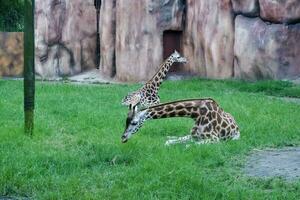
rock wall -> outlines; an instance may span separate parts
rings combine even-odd
[[[233,71],[233,54],[234,30],[232,8],[230,0],[209,0],[211,1],[201,0],[197,1],[191,0],[187,0],[186,3],[187,9],[186,16],[186,20],[183,39],[183,54],[188,58],[188,63],[186,66],[191,73],[200,75],[204,77],[215,78],[228,78],[232,77]]]
[[[149,79],[156,71],[163,60],[164,44],[164,31],[179,31],[181,35],[181,47],[180,52],[190,61],[181,68],[183,72],[210,78],[236,78],[256,80],[269,78],[276,79],[292,79],[300,76],[300,0],[177,0],[102,0],[100,15],[100,39],[101,47],[100,70],[102,74],[123,81],[143,81]],[[71,75],[95,68],[96,58],[96,12],[92,0],[36,0],[36,73],[45,78],[52,78]],[[21,69],[16,72],[10,71],[2,64],[1,68],[2,74],[20,74]],[[6,52],[3,40],[0,44],[0,52]],[[6,63],[12,69],[19,65]]]
[[[0,32],[0,77],[3,76],[16,76],[18,77],[23,75],[23,33],[6,33]]]
[[[75,74],[91,68],[95,68],[96,28],[96,21],[94,4],[94,0],[36,0],[35,26],[36,60],[36,73],[44,78],[50,78]]]
[[[285,1],[279,0],[248,0],[242,2],[246,4],[250,3],[255,6],[250,11],[246,9],[238,9],[234,11],[239,14],[235,19],[235,31],[234,54],[234,78],[255,80],[258,79],[292,79],[300,77],[300,44],[300,0],[289,0]],[[250,15],[258,17],[255,18],[246,17]],[[239,0],[233,1],[237,3],[241,1],[237,1]],[[255,12],[259,10],[259,14]]]
[[[156,72],[159,67],[163,57],[163,51],[162,36],[164,30],[182,30],[183,5],[180,0],[157,1],[151,0],[137,0],[125,1],[116,1],[116,42],[115,46],[116,78],[122,81],[137,81],[146,80]]]
[[[274,79],[294,78],[299,77],[300,73],[300,44],[299,46],[300,38],[300,23],[295,25],[289,25],[277,24],[269,25],[261,20],[260,18],[247,18],[239,15],[236,20],[235,47],[235,77],[242,79],[261,79],[265,78]]]
[[[135,0],[131,1],[121,0],[115,0],[114,8],[115,16],[110,17],[110,25],[115,26],[115,31],[112,26],[108,26],[107,33],[115,34],[115,40],[111,42],[109,54],[101,57],[109,57],[107,64],[103,61],[102,67],[104,74],[110,68],[108,75],[115,74],[118,79],[124,81],[137,81],[146,80],[154,74],[162,60],[163,44],[163,30],[178,30],[183,32],[181,44],[181,51],[188,59],[189,63],[184,65],[183,71],[192,74],[210,78],[237,78],[254,80],[259,79],[291,79],[300,76],[299,45],[299,36],[300,8],[300,0],[290,0],[286,1],[278,0],[187,0]],[[106,26],[102,26],[104,32]]]

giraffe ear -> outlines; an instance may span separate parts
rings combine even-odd
[[[177,54],[178,54],[177,50],[175,48],[174,53]]]

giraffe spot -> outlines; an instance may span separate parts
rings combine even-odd
[[[168,117],[167,113],[165,113],[161,115],[161,118],[165,118]]]
[[[180,116],[182,116],[186,115],[186,111],[182,110],[178,112],[179,117]]]
[[[193,107],[192,110],[194,111],[198,111],[198,108],[197,107]]]
[[[169,117],[175,117],[176,116],[176,112],[171,112],[170,114],[169,112]]]
[[[154,116],[155,114],[155,112],[151,112],[150,115],[150,116]]]
[[[199,116],[197,112],[193,112],[191,115],[192,118],[197,118]]]
[[[204,118],[202,118],[201,123],[201,125],[204,125],[208,123],[210,121],[208,119]]]
[[[212,110],[212,107],[210,102],[207,102],[206,105],[209,110]]]
[[[212,116],[215,120],[217,114],[215,113],[217,112],[212,112]]]
[[[216,127],[217,123],[217,121],[216,120],[212,121],[213,128],[214,127]]]
[[[155,115],[151,118],[156,119],[159,117],[156,115]]]
[[[226,132],[223,128],[220,133],[221,133],[221,137],[222,137],[226,136]]]
[[[210,124],[206,126],[204,130],[204,132],[210,132],[211,130],[211,125]]]
[[[210,111],[207,115],[207,116],[210,122],[212,119],[212,113]]]
[[[161,115],[165,112],[161,110],[161,111],[158,112],[158,115]]]
[[[230,132],[230,127],[227,127],[226,131],[229,132]]]
[[[233,129],[236,127],[232,124],[231,127]]]
[[[184,108],[189,112],[193,111],[192,110],[192,109],[193,108],[189,107]]]
[[[220,115],[221,114],[217,113],[217,122],[220,124],[222,120]]]
[[[201,115],[205,115],[207,112],[208,111],[207,108],[203,107],[200,108],[200,113]]]
[[[217,107],[216,103],[212,103],[213,107],[213,110],[217,111]]]
[[[165,111],[169,112],[175,109],[171,106],[167,106],[165,110]]]
[[[156,110],[154,111],[159,111],[163,110],[163,107],[158,107],[154,108]]]
[[[219,133],[221,128],[220,126],[217,126],[216,129]]]
[[[193,104],[189,102],[190,103],[186,103],[185,107],[192,107]]]
[[[224,121],[223,122],[221,126],[224,128],[227,127],[228,124]]]
[[[182,105],[177,105],[176,108],[176,110],[179,110],[184,108],[184,106]]]

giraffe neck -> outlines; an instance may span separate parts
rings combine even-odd
[[[148,84],[152,85],[156,88],[160,88],[158,87],[160,86],[162,82],[165,78],[171,66],[174,62],[174,61],[171,56],[165,60],[161,65],[159,69],[156,74],[152,77],[148,83]]]
[[[186,117],[196,119],[200,114],[200,104],[202,104],[204,100],[207,101],[213,101],[210,99],[198,99],[194,100],[187,100],[163,104],[147,108],[146,110],[147,114],[147,118],[145,119],[158,119],[162,118],[181,117]]]

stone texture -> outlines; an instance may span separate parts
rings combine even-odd
[[[23,33],[10,33],[0,32],[0,77],[3,76],[22,76],[23,72]]]
[[[51,77],[64,76],[78,73],[87,69],[95,68],[95,56],[96,26],[95,9],[93,4],[93,0],[88,0],[84,1],[80,0],[74,0],[70,1],[66,0],[36,0],[36,17],[35,21],[36,25],[35,35],[36,39],[36,73],[44,78]]]
[[[300,47],[299,43],[300,39],[300,24],[292,25],[273,24],[269,25],[258,18],[248,18],[241,16],[237,16],[235,24],[235,30],[236,30],[234,51],[235,53],[235,61],[234,65],[236,78],[257,80],[255,79],[290,79],[295,78],[300,75]]]
[[[197,74],[205,77],[214,78],[227,78],[232,77],[233,71],[233,52],[234,30],[234,26],[232,8],[230,0],[201,0],[197,1],[191,0],[187,0],[186,25],[183,38],[183,48],[184,54],[189,61],[186,68],[190,73]]]
[[[238,14],[241,14],[249,16],[258,16],[259,12],[259,7],[258,0],[232,0],[232,4],[234,12]]]
[[[182,27],[182,18],[183,8],[180,0],[166,0],[162,1],[146,0],[134,0],[126,1],[116,1],[116,47],[115,51],[116,59],[116,78],[122,81],[137,81],[148,80],[153,75],[154,75],[162,61],[163,57],[162,40],[163,30],[170,29],[176,30]]]
[[[210,78],[228,78],[233,77],[250,79],[271,78],[296,78],[300,76],[299,65],[299,46],[300,0],[173,0],[102,0],[100,15],[100,32],[101,52],[100,67],[102,75],[109,76],[121,81],[144,81],[149,79],[157,70],[163,59],[163,33],[167,30],[182,31],[181,53],[190,61],[179,70],[184,74],[197,75]],[[36,0],[36,28],[35,32],[36,44],[36,73],[43,78],[54,78],[72,75],[95,68],[96,58],[96,12],[93,4],[95,0]],[[0,43],[0,75],[22,75],[22,64],[22,44],[20,36],[5,36]],[[267,24],[258,18],[252,18],[259,15],[259,10],[262,19],[268,21]],[[238,16],[235,20],[234,14],[241,14],[245,17]],[[283,25],[288,22],[289,26]],[[268,22],[280,23],[274,24]],[[21,58],[17,59],[20,54]]]
[[[298,21],[300,22],[300,1],[298,0],[259,0],[260,8],[260,14],[263,19],[273,22],[280,23],[289,23],[293,22]]]
[[[101,48],[100,52],[104,53],[101,53],[100,66],[102,73],[108,76],[112,77],[114,76],[116,72],[115,53],[115,46],[116,24],[116,0],[102,0],[102,2],[100,14],[100,43]]]

